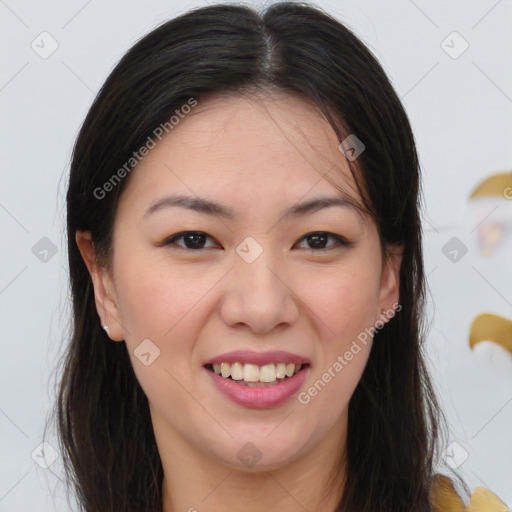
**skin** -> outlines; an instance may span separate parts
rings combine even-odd
[[[76,232],[76,241],[93,279],[97,311],[102,325],[108,324],[112,341],[125,341],[137,377],[148,398],[155,435],[165,474],[163,485],[163,512],[218,512],[244,508],[248,512],[334,510],[341,491],[332,492],[322,501],[328,474],[345,450],[349,400],[361,377],[371,349],[372,337],[343,369],[305,405],[293,397],[281,406],[261,411],[236,405],[215,389],[203,365],[213,356],[236,349],[285,350],[308,357],[312,362],[302,391],[306,390],[347,351],[360,332],[372,326],[398,303],[400,248],[394,248],[388,260],[383,260],[375,221],[347,207],[329,207],[297,218],[281,218],[283,209],[318,196],[340,197],[340,190],[324,176],[330,169],[329,178],[361,204],[348,164],[329,125],[311,105],[295,97],[276,94],[257,97],[217,97],[199,101],[199,105],[156,146],[133,171],[119,203],[114,227],[112,271],[97,266],[89,232]],[[233,208],[236,216],[232,220],[176,207],[161,209],[144,218],[144,213],[154,201],[171,192],[209,198]],[[161,242],[184,230],[205,232],[204,249],[186,249],[184,238],[167,247]],[[160,350],[160,355],[147,367],[133,354],[138,345],[148,337]],[[235,250],[248,235],[255,239],[264,252],[249,264]],[[355,243],[347,248],[328,238],[319,246],[304,236],[313,231],[331,232]],[[245,467],[236,453],[250,441],[263,456],[253,467]],[[342,467],[335,483],[341,488],[345,472]]]

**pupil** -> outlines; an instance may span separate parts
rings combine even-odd
[[[188,234],[184,236],[185,245],[189,248],[199,248],[197,246],[198,241],[197,237],[201,238],[202,237],[204,238],[202,234],[198,233],[191,233],[193,234]],[[204,239],[202,245],[199,241],[200,248],[202,248],[203,243],[204,245]],[[192,247],[190,247],[190,245],[188,242],[192,241],[191,243]]]
[[[325,242],[327,237],[325,234],[314,234],[309,236],[310,240],[314,240],[313,244],[312,245],[317,248],[319,247],[321,248],[325,247]],[[319,239],[323,239],[323,241],[324,243],[320,242],[320,244],[317,243]]]

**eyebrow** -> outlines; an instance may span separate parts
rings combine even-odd
[[[204,198],[181,195],[167,195],[153,202],[143,216],[146,217],[157,211],[174,207],[179,207],[195,211],[204,214],[218,216],[228,219],[233,220],[236,216],[233,209],[218,202]],[[312,199],[306,202],[293,205],[283,212],[283,218],[287,218],[308,215],[325,208],[334,207],[346,207],[355,211],[359,216],[364,217],[366,210],[356,201],[350,196],[343,194],[342,196],[336,197],[325,196]]]

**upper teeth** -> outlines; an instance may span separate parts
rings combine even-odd
[[[234,380],[243,380],[247,382],[273,382],[278,378],[291,377],[301,369],[302,365],[291,363],[287,364],[285,363],[269,364],[262,366],[251,364],[244,364],[237,362],[232,364],[224,362],[220,364],[213,364],[213,369],[215,373],[225,378],[231,377]]]

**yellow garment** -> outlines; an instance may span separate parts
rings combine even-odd
[[[483,487],[477,487],[471,497],[470,504],[466,507],[460,497],[455,490],[452,482],[450,478],[444,475],[437,474],[432,485],[431,494],[432,512],[512,512],[493,492]]]

